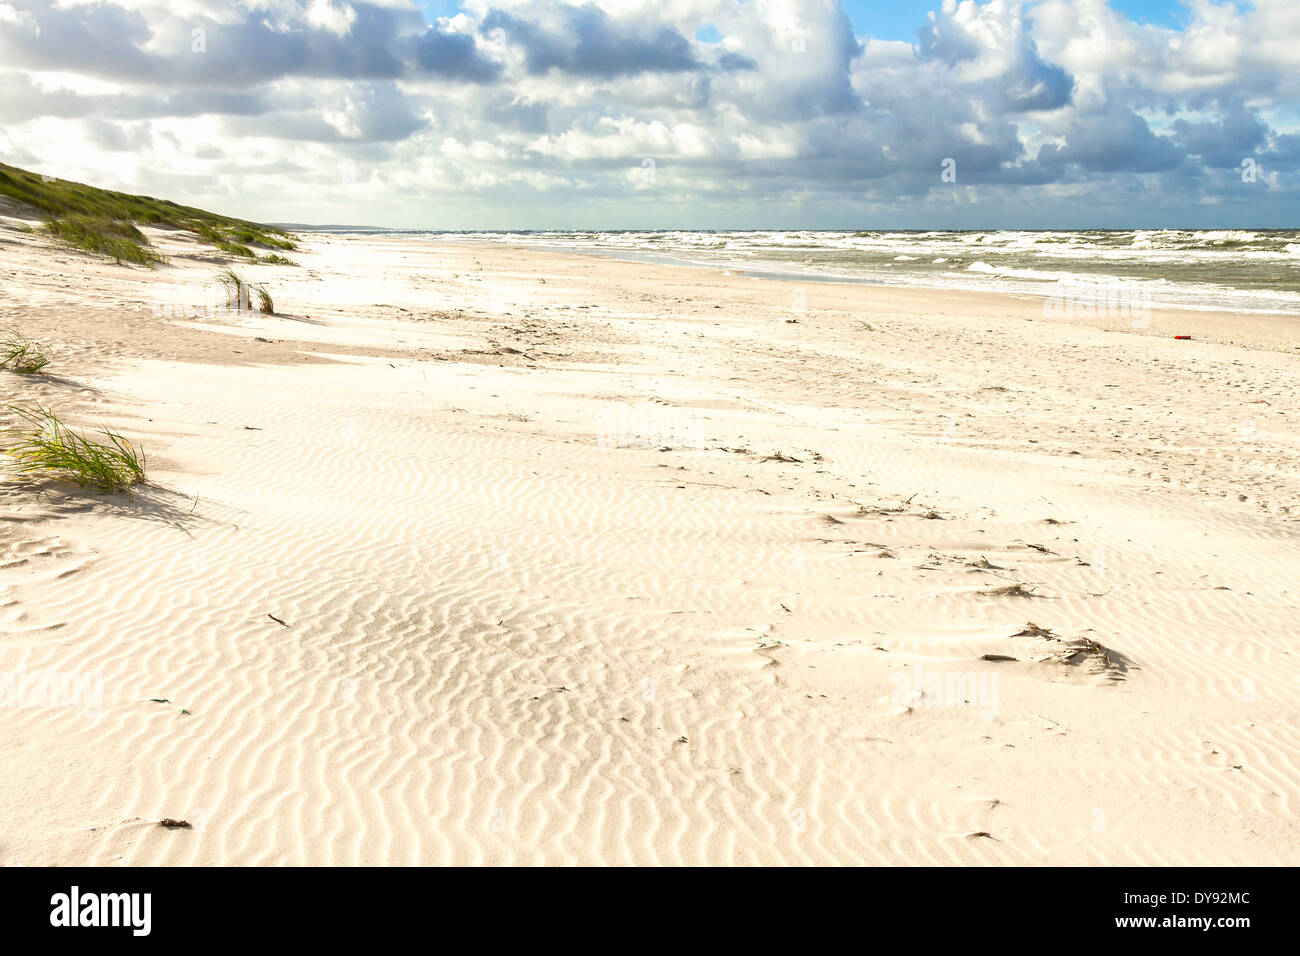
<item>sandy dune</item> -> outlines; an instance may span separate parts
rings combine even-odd
[[[309,236],[298,267],[249,267],[273,291],[282,316],[170,314],[169,302],[196,301],[217,267],[176,237],[157,237],[177,265],[152,272],[96,263],[5,227],[0,230],[0,322],[54,345],[58,358],[45,379],[0,372],[4,401],[40,399],[77,424],[108,423],[145,443],[156,482],[130,502],[10,477],[0,487],[0,674],[85,675],[102,686],[102,705],[0,706],[0,861],[9,864],[773,864],[1300,864],[1300,740],[1294,695],[1300,672],[1300,453],[1294,320],[1158,313],[1144,330],[1125,319],[1045,320],[1039,300],[770,280],[532,250]],[[162,829],[160,818],[188,819],[193,829]]]

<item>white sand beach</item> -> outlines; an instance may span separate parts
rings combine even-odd
[[[305,233],[297,265],[243,269],[273,292],[278,314],[187,314],[221,263],[181,234],[145,229],[172,267],[125,268],[60,249],[0,218],[0,323],[50,345],[56,359],[42,377],[0,372],[3,403],[40,401],[80,428],[108,425],[144,445],[152,479],[130,500],[6,472],[0,485],[0,670],[14,690],[0,712],[0,862],[6,865],[363,864],[1300,864],[1300,735],[1293,702],[1300,675],[1300,430],[1295,318],[1157,311],[1142,329],[1125,317],[1046,317],[1040,298],[768,279],[509,246]],[[99,692],[66,702],[39,691],[72,675]]]

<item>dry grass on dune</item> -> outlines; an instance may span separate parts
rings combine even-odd
[[[19,331],[10,329],[5,331],[0,339],[0,369],[26,374],[39,373],[51,363],[52,355],[46,347],[29,339]]]
[[[227,305],[242,310],[252,310],[252,294],[256,293],[259,305],[258,309],[261,313],[271,315],[275,314],[274,300],[264,284],[252,285],[231,269],[227,268],[218,274],[216,282],[226,291]]]

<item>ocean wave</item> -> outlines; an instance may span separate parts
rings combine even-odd
[[[1079,278],[1077,274],[1066,272],[1046,272],[1038,270],[997,266],[981,261],[977,261],[967,266],[967,271],[989,275],[1048,282],[1068,281]]]
[[[514,243],[738,269],[754,274],[805,276],[814,279],[995,290],[1044,295],[1061,282],[1140,282],[1157,291],[1166,306],[1300,315],[1300,230],[1206,230],[1146,229],[1105,231],[957,230],[788,230],[708,231],[672,230],[417,233],[434,240]]]

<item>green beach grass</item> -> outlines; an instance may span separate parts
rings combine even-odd
[[[252,294],[257,293],[260,313],[271,315],[275,314],[273,298],[264,284],[252,285],[231,269],[227,268],[217,274],[216,280],[226,294],[227,306],[242,311],[252,310]]]
[[[26,374],[39,373],[52,362],[52,355],[44,346],[31,340],[19,331],[11,329],[0,331],[0,369]]]
[[[143,450],[108,428],[101,431],[102,440],[90,437],[67,426],[50,410],[40,405],[27,406],[7,405],[7,409],[17,415],[30,429],[19,434],[19,441],[4,450],[17,462],[21,472],[44,474],[109,494],[130,494],[133,487],[146,481],[146,460]]]
[[[46,232],[73,247],[124,262],[150,266],[166,259],[154,250],[136,226],[144,225],[190,231],[202,241],[231,255],[253,261],[258,258],[253,246],[281,252],[295,250],[294,237],[282,230],[150,197],[123,193],[47,177],[0,163],[0,194],[37,209],[44,217]]]

